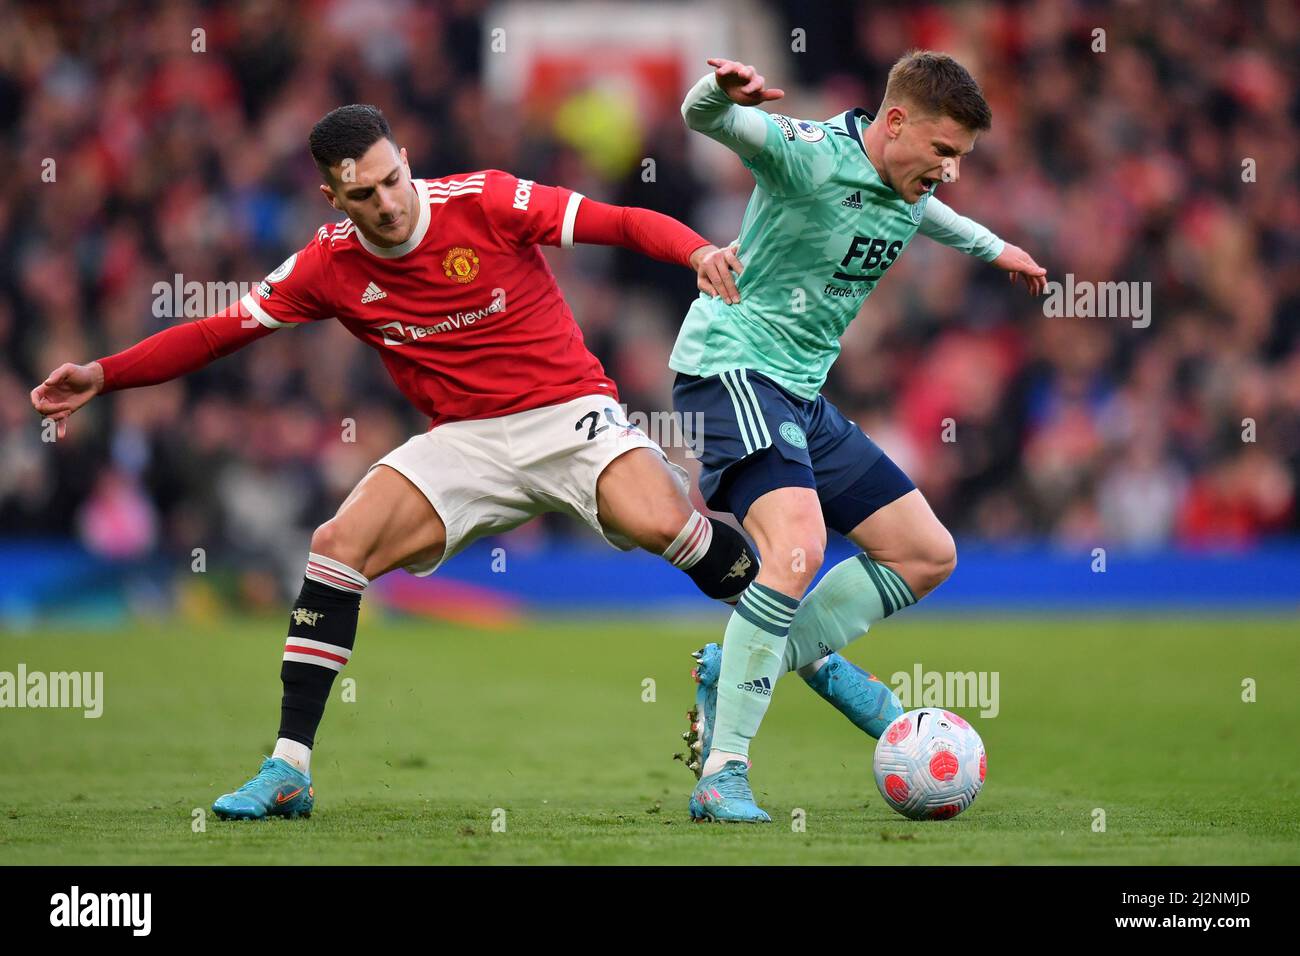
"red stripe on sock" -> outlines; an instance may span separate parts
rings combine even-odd
[[[342,665],[346,665],[348,658],[328,652],[313,648],[290,644],[286,644],[285,651],[317,656],[338,662]]]
[[[342,589],[358,591],[364,590],[364,586],[338,574],[313,563],[309,562],[307,568],[308,573],[329,579],[328,582]]]
[[[671,563],[675,563],[677,555],[686,547],[690,539],[688,535],[688,539],[675,547],[671,546],[664,554],[663,557]]]
[[[702,539],[708,528],[708,519],[701,519],[694,531],[674,556],[669,559],[671,563],[675,565],[689,557]]]

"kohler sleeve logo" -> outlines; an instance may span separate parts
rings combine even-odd
[[[515,192],[514,197],[513,208],[517,210],[526,211],[530,202],[534,181],[528,180],[519,180]]]

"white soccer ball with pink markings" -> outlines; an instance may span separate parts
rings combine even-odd
[[[891,723],[878,742],[873,762],[876,782],[888,805],[909,819],[950,819],[969,807],[983,787],[987,767],[985,749],[981,738],[967,720],[947,710],[926,708],[903,713]]]

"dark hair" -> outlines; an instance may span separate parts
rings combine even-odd
[[[978,84],[967,70],[950,55],[921,50],[912,50],[899,59],[890,70],[881,111],[904,102],[917,108],[926,114],[950,117],[968,130],[983,131],[991,127],[991,111]]]
[[[372,145],[382,138],[393,141],[389,125],[382,112],[374,105],[352,104],[336,108],[328,113],[315,124],[309,136],[309,146],[313,159],[328,184],[332,178],[330,170],[348,158],[358,161]]]

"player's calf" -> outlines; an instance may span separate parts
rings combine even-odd
[[[945,580],[955,567],[956,557],[952,536],[935,517],[918,492],[911,492],[860,525],[851,535],[856,542],[871,548],[833,567],[804,601],[791,628],[786,650],[786,668],[797,670],[811,688],[866,733],[876,738],[903,709],[897,697],[884,683],[835,653],[881,620],[919,601]]]
[[[692,507],[680,479],[674,475],[660,450],[641,447],[618,456],[603,469],[597,484],[597,509],[602,526],[616,531],[650,553],[658,554],[690,577],[705,595],[734,605],[758,572],[759,560],[743,536],[726,523],[703,515]]]
[[[355,640],[361,596],[369,582],[362,574],[336,559],[312,551],[309,556],[302,586],[290,615],[281,668],[283,690],[280,725],[273,754],[264,763],[258,774],[236,791],[220,796],[212,807],[222,819],[261,819],[267,816],[309,816],[313,802],[310,772],[311,749],[335,678],[350,658]]]
[[[332,558],[313,552],[309,556],[303,584],[291,613],[281,669],[283,689],[281,722],[274,756],[288,760],[304,771],[308,770],[311,749],[333,682],[350,658],[355,640],[361,597],[369,582],[359,572]]]
[[[213,809],[228,819],[255,819],[270,815],[305,816],[312,808],[310,765],[312,747],[335,677],[350,660],[355,640],[360,602],[370,580],[396,567],[439,560],[446,543],[446,529],[427,497],[409,480],[391,466],[379,465],[371,469],[344,502],[336,516],[316,529],[301,589],[291,611],[281,668],[283,689],[280,726],[274,751],[257,775],[238,790],[219,798]]]

